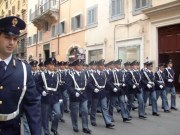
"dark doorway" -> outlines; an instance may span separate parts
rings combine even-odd
[[[176,24],[174,25],[163,27],[158,29],[158,45],[159,57],[159,61],[160,63],[163,62],[165,63],[168,59],[172,59],[173,61],[173,68],[175,72],[175,82],[174,82],[177,92],[180,93],[180,85],[179,81],[180,69],[180,36],[180,24]]]
[[[50,56],[50,49],[49,51],[50,46],[51,45],[48,44],[44,45],[44,58],[45,60],[49,58]]]

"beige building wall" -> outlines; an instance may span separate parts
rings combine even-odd
[[[26,24],[27,22],[27,9],[28,1],[26,0],[1,0],[0,3],[0,18],[2,18],[8,16],[16,16],[20,18],[25,21]],[[21,33],[19,37],[17,47],[15,51],[14,52],[14,56],[24,59],[26,59],[26,50],[27,40],[26,42],[27,36],[27,29],[26,29],[22,31],[21,32]]]
[[[56,19],[56,21],[51,24],[49,24],[49,30],[45,32],[43,28],[38,29],[38,37],[41,30],[42,34],[42,41],[38,40],[37,44],[32,44],[28,46],[28,54],[33,56],[33,58],[38,60],[41,53],[41,55],[42,59],[45,60],[45,56],[44,47],[46,44],[50,44],[49,51],[49,56],[51,57],[53,52],[54,53],[55,53],[57,60],[63,60],[65,61],[69,59],[69,53],[72,49],[76,47],[80,48],[84,48],[85,44],[84,37],[84,0],[77,0],[79,1],[73,0],[65,0],[60,2],[60,4],[57,2],[58,5],[56,5],[59,10],[59,14]],[[72,30],[72,26],[71,21],[72,21],[72,17],[79,15],[80,13],[82,16],[82,20],[81,27],[75,30]],[[52,27],[56,25],[56,31],[59,32],[60,28],[59,24],[64,21],[65,23],[65,32],[63,33],[56,34],[56,36],[52,37]],[[37,29],[38,28],[34,27],[33,22],[30,21],[29,24],[28,28],[29,30],[28,37],[32,37],[33,35],[37,33]],[[33,13],[35,10],[35,4],[41,3],[39,2],[36,3],[32,3],[32,6],[29,6],[29,11],[31,8]]]
[[[111,4],[111,0],[107,1],[103,1],[99,0],[100,1],[91,0],[93,1],[86,0],[86,17],[85,21],[87,26],[87,17],[88,19],[87,13],[89,8],[95,5],[97,6],[97,24],[91,28],[87,28],[85,32],[85,39],[87,51],[86,50],[87,62],[88,62],[92,59],[89,59],[89,51],[94,50],[102,49],[103,51],[101,58],[104,58],[107,62],[112,60],[121,59],[125,62],[126,61],[132,61],[136,59],[140,61],[143,67],[143,62],[147,59],[155,61],[155,67],[157,67],[158,61],[158,49],[157,32],[157,28],[152,31],[152,26],[153,28],[152,22],[154,23],[155,20],[162,20],[162,26],[168,25],[165,20],[169,18],[179,18],[178,15],[180,13],[178,9],[163,11],[164,13],[157,14],[149,16],[142,11],[148,9],[159,6],[164,5],[168,6],[171,2],[176,2],[176,0],[149,0],[150,3],[147,7],[143,8],[137,12],[134,8],[134,4],[132,0],[122,0],[123,5],[122,10],[122,14],[120,18],[113,20],[110,18]],[[174,23],[171,21],[172,25],[178,22],[177,19]],[[156,37],[153,36],[156,35]]]

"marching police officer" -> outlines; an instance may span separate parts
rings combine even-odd
[[[42,124],[44,131],[45,135],[49,135],[50,134],[49,127],[49,118],[50,114],[53,110],[54,113],[55,111],[54,118],[52,121],[51,131],[55,134],[53,135],[58,135],[57,128],[58,130],[58,122],[60,118],[60,103],[61,95],[59,87],[59,79],[57,73],[54,72],[54,65],[56,64],[56,60],[53,58],[48,58],[45,62],[45,67],[46,65],[47,72],[42,72],[40,76],[38,81],[37,86],[38,91],[42,94],[41,100],[42,106]]]
[[[79,59],[75,61],[71,64],[74,66],[74,72],[69,74],[67,77],[67,89],[69,94],[70,100],[70,104],[71,116],[72,124],[74,132],[79,132],[78,125],[78,115],[79,109],[81,112],[82,120],[83,132],[86,133],[91,134],[91,130],[88,127],[88,114],[87,101],[87,97],[86,88],[85,90],[87,83],[87,78],[85,73],[83,72],[82,71],[83,61]]]
[[[30,129],[31,135],[41,135],[41,113],[40,100],[38,97],[38,92],[37,92],[31,71],[30,66],[22,61],[16,59],[12,56],[12,52],[13,52],[17,44],[17,40],[21,30],[25,29],[26,25],[24,21],[17,17],[11,16],[0,19],[0,135],[20,135],[20,115],[19,113],[22,108],[26,115]]]
[[[113,63],[115,67],[112,71],[112,73],[110,77],[109,75],[109,80],[107,81],[107,85],[109,85],[110,95],[110,100],[109,113],[111,117],[112,120],[114,120],[113,117],[113,109],[115,105],[116,101],[119,107],[120,105],[121,111],[121,115],[123,119],[123,122],[129,121],[131,120],[128,115],[128,111],[125,104],[125,94],[123,88],[123,80],[122,82],[123,78],[123,73],[120,69],[121,64],[122,60],[120,59],[114,62]]]
[[[167,62],[167,66],[164,71],[165,79],[166,90],[166,94],[172,93],[171,94],[171,109],[174,110],[178,110],[176,107],[176,90],[173,83],[174,81],[174,77],[175,73],[173,69],[172,70],[173,64],[173,63],[171,59]]]
[[[164,65],[165,67],[164,63],[160,63],[159,66],[158,72],[157,70],[155,73],[155,88],[157,97],[157,101],[160,95],[161,96],[163,109],[164,109],[164,112],[168,112],[166,113],[170,112],[168,104],[168,102],[165,89],[165,77],[163,72],[164,70]]]
[[[107,93],[105,87],[107,80],[106,73],[102,70],[104,70],[104,64],[105,60],[101,59],[103,60],[99,60],[96,64],[97,64],[97,71],[92,73],[91,74],[90,82],[88,83],[88,87],[93,91],[92,96],[93,97],[92,102],[90,118],[92,127],[93,126],[97,126],[96,121],[96,114],[98,103],[100,103],[100,108],[101,106],[102,113],[106,126],[106,128],[113,128],[114,126],[111,121],[108,111],[107,98]]]
[[[128,92],[129,96],[128,101],[128,105],[129,115],[133,105],[132,104],[134,100],[135,95],[136,96],[138,101],[138,109],[139,117],[140,119],[144,119],[146,118],[145,113],[144,103],[142,94],[142,90],[140,86],[141,76],[141,75],[138,69],[138,62],[136,60],[131,63],[132,69],[131,71],[130,69],[126,76],[126,80],[128,87]]]
[[[144,101],[145,105],[147,103],[147,99],[148,97],[151,98],[152,104],[152,115],[155,116],[159,116],[158,112],[157,114],[158,109],[157,106],[157,101],[155,89],[155,85],[154,81],[155,81],[154,73],[152,71],[153,66],[153,62],[152,61],[148,61],[146,65],[147,65],[147,70],[144,70],[141,75],[142,76],[141,81],[142,87],[144,91]]]

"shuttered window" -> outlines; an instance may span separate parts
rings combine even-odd
[[[92,6],[94,7],[90,7],[87,11],[87,26],[88,26],[92,25],[97,24],[97,6]]]
[[[110,0],[111,4],[110,2],[110,19],[112,20],[116,20],[124,18],[124,0]]]
[[[73,31],[78,29],[82,27],[82,14],[81,14],[79,15],[78,15],[74,17],[71,18],[71,28]]]

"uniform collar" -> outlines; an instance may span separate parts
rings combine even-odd
[[[12,57],[12,53],[9,57],[4,60],[3,60],[6,64],[7,66],[10,62]],[[2,61],[1,57],[0,60],[1,61]]]

